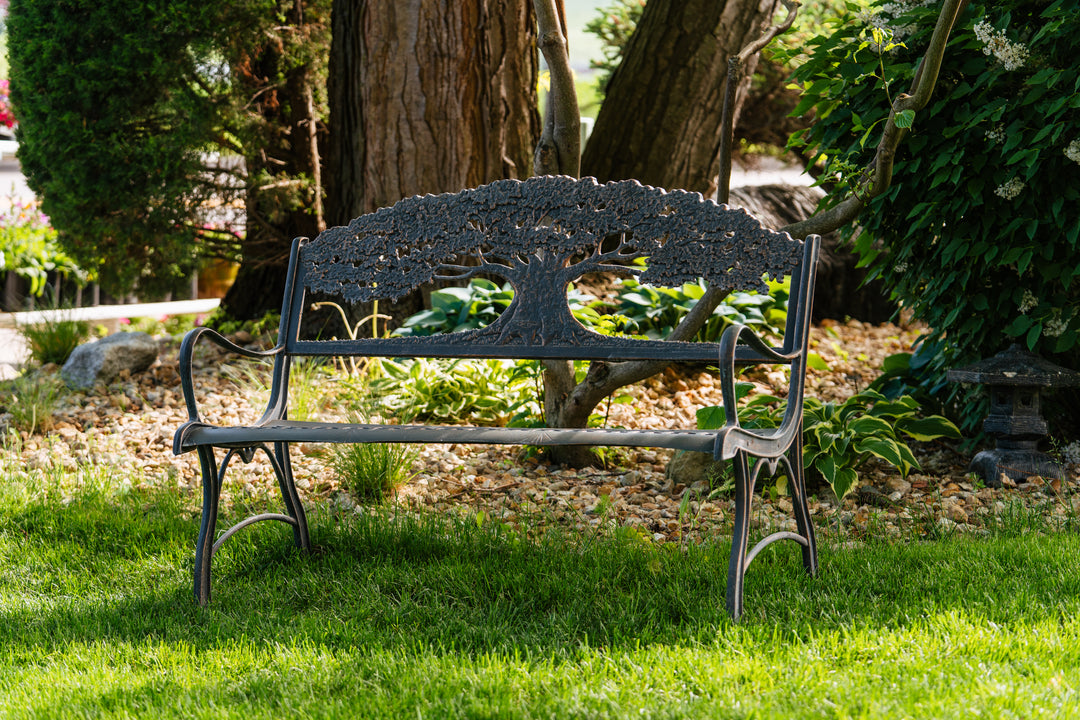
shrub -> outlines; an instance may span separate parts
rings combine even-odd
[[[1041,354],[1059,354],[1055,362],[1080,368],[1080,213],[1080,112],[1080,5],[1062,1],[1010,0],[1002,3],[970,4],[959,19],[946,52],[937,91],[925,111],[900,119],[911,131],[897,153],[892,189],[873,201],[853,242],[872,278],[881,277],[908,309],[931,326],[929,338],[944,348],[929,365],[930,384],[956,391],[939,383],[946,368],[993,355],[1015,338]],[[811,58],[795,72],[806,91],[797,112],[815,111],[818,121],[792,141],[821,164],[830,182],[841,188],[854,182],[869,161],[874,137],[888,112],[891,99],[909,87],[937,16],[936,4],[875,2],[868,13],[846,12],[830,34],[810,41]],[[967,412],[972,426],[981,415]]]

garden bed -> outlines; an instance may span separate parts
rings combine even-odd
[[[393,502],[403,507],[461,513],[539,533],[552,523],[571,529],[604,531],[622,528],[656,542],[683,542],[730,532],[732,498],[711,493],[707,483],[682,484],[665,476],[671,452],[633,449],[616,451],[606,468],[569,469],[551,465],[514,447],[438,445],[421,448],[412,480],[400,488]],[[177,342],[164,337],[161,360],[145,374],[113,383],[97,392],[64,394],[49,433],[9,441],[2,452],[28,469],[56,468],[74,472],[82,462],[106,466],[147,486],[178,486],[191,513],[199,512],[197,455],[172,456],[172,433],[186,419],[176,366]],[[873,462],[860,470],[859,487],[838,504],[826,488],[810,500],[815,523],[825,532],[842,531],[846,537],[901,536],[907,527],[934,536],[956,532],[986,533],[991,525],[1024,509],[1065,521],[1074,518],[1080,504],[1073,484],[1038,480],[998,489],[986,488],[966,472],[967,457],[957,451],[955,442],[911,443],[922,468],[904,478],[892,467]],[[841,400],[865,388],[879,373],[885,356],[909,349],[921,330],[917,327],[824,321],[813,329],[811,344],[829,368],[809,371],[807,395],[824,400]],[[634,402],[611,404],[607,410],[611,426],[644,427],[693,426],[695,407],[720,403],[719,387],[705,370],[681,367],[627,389]],[[198,376],[208,421],[234,423],[255,418],[262,409],[246,383],[220,371],[219,357],[211,350],[199,358]],[[294,471],[305,503],[329,503],[363,512],[339,485],[321,446],[299,446],[294,453]],[[257,456],[253,464],[233,468],[224,488],[225,503],[253,501],[278,492],[269,463]],[[755,524],[763,529],[790,529],[790,500],[768,487],[755,507]],[[323,413],[333,413],[332,393],[341,376],[325,375],[315,387]],[[763,373],[748,376],[764,392],[778,392],[783,379]]]

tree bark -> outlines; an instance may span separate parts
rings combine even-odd
[[[381,4],[364,0],[334,0],[332,21],[333,33],[329,71],[330,137],[324,176],[328,194],[326,208],[328,225],[341,225],[358,216],[415,194],[453,192],[503,178],[524,178],[530,174],[532,151],[541,130],[536,98],[538,71],[535,24],[530,0],[417,0]]]
[[[625,57],[611,78],[604,101],[582,159],[582,173],[603,181],[633,178],[650,185],[710,193],[714,192],[721,136],[720,121],[728,58],[759,36],[779,4],[779,0],[650,0],[628,45]],[[746,60],[734,110],[736,122],[745,92],[757,61],[756,54]]]

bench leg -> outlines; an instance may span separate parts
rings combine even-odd
[[[306,551],[311,549],[305,511],[296,490],[292,469],[288,443],[280,442],[274,444],[274,453],[277,459],[275,466],[279,486],[287,512],[296,521],[293,526],[294,540],[296,547]]]
[[[735,515],[726,591],[725,596],[727,610],[732,619],[737,621],[743,612],[743,590],[749,534],[751,505],[753,497],[753,487],[746,451],[739,451],[732,460],[735,483]]]
[[[194,575],[194,594],[196,602],[201,606],[206,605],[210,597],[211,565],[216,528],[221,481],[213,447],[207,446],[199,446],[198,451],[201,469],[203,489],[203,503],[201,523],[196,549]]]
[[[788,454],[789,463],[790,487],[793,508],[798,532],[808,542],[802,547],[803,563],[806,570],[811,576],[816,576],[818,568],[815,531],[808,507],[802,451],[802,438],[801,429]]]

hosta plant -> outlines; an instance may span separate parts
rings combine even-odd
[[[837,498],[841,499],[857,485],[859,468],[873,457],[896,467],[905,476],[920,465],[905,440],[926,441],[941,438],[960,438],[959,430],[951,421],[939,415],[919,416],[919,402],[906,394],[891,400],[875,390],[864,390],[839,403],[807,398],[804,402],[803,424],[804,440],[803,463],[805,468],[829,484]],[[777,427],[784,412],[786,401],[769,395],[757,395],[739,409],[740,421],[744,427],[761,429]],[[724,425],[723,407],[716,406],[698,409],[698,426],[702,429],[716,429]],[[753,386],[747,383],[740,383],[736,395],[743,398]]]

